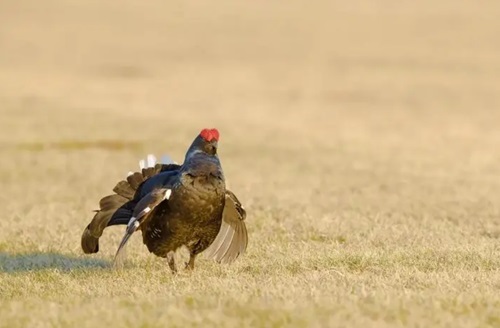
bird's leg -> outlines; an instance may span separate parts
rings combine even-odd
[[[169,251],[167,254],[167,258],[168,264],[173,274],[175,274],[177,273],[177,269],[175,263],[175,252],[173,251]]]
[[[188,270],[192,270],[194,269],[194,265],[196,254],[190,253],[190,255],[189,262],[185,263],[186,264],[185,269]]]

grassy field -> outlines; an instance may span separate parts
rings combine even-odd
[[[500,4],[496,1],[286,1],[92,1],[23,0],[0,3],[0,204],[0,327],[246,327],[500,327]],[[250,242],[248,252],[230,267],[199,259],[195,271],[171,276],[166,262],[148,253],[139,236],[132,237],[126,269],[118,272],[109,267],[124,229],[109,228],[101,240],[101,251],[95,256],[83,256],[79,239],[100,199],[148,153],[169,154],[179,162],[195,135],[204,127],[217,127],[221,131],[220,154],[229,185],[246,206]]]

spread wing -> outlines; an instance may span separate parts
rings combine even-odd
[[[231,191],[226,190],[225,203],[221,227],[218,234],[213,242],[206,251],[205,254],[208,258],[211,258],[220,263],[231,263],[241,254],[245,252],[248,242],[248,236],[246,226],[244,221],[246,217],[246,212],[241,203]]]
[[[124,237],[123,237],[115,256],[115,267],[122,267],[125,259],[125,247],[131,235],[146,221],[147,221],[148,215],[154,208],[162,202],[169,199],[171,194],[171,189],[163,188],[159,188],[161,189],[156,189],[149,193],[140,200],[135,207],[133,213],[132,218],[129,220]]]

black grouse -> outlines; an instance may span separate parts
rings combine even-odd
[[[217,152],[219,137],[219,132],[215,129],[203,129],[190,146],[185,156],[184,163],[180,165],[173,163],[160,164],[150,163],[149,167],[142,168],[141,172],[130,173],[126,180],[120,181],[113,190],[115,194],[100,199],[100,208],[83,232],[81,244],[84,253],[96,253],[99,249],[99,240],[105,228],[114,225],[127,225],[126,231],[115,257],[115,265],[122,265],[125,252],[124,247],[132,234],[138,230],[142,231],[143,242],[151,252],[160,257],[167,258],[170,269],[175,273],[176,269],[174,254],[179,247],[186,246],[190,254],[190,258],[185,268],[193,269],[196,256],[205,250],[207,255],[218,262],[231,263],[246,250],[248,239],[245,223],[246,212],[234,193],[226,189],[224,176]]]

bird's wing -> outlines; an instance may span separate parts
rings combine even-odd
[[[158,188],[149,193],[140,200],[135,207],[131,218],[128,223],[124,237],[123,237],[115,256],[115,266],[122,267],[126,256],[125,250],[125,246],[132,234],[143,224],[148,220],[149,216],[148,214],[158,205],[164,201],[169,200],[172,190],[167,188]]]
[[[174,162],[167,155],[163,156],[161,162],[157,163],[156,157],[149,153],[146,158],[139,161],[139,170],[136,172],[130,171],[125,179],[117,183],[113,190],[114,194],[106,196],[100,200],[99,208],[91,221],[84,230],[81,241],[81,247],[85,253],[96,253],[99,249],[99,239],[102,235],[105,228],[109,226],[118,225],[124,225],[128,224],[139,201],[157,188],[170,188],[175,181],[176,172],[181,166]]]
[[[246,212],[241,203],[231,191],[227,190],[225,197],[225,203],[221,227],[218,234],[213,242],[206,251],[205,255],[209,258],[211,258],[220,263],[231,263],[241,254],[245,252],[248,242],[248,236],[246,226],[244,221],[246,217]]]

